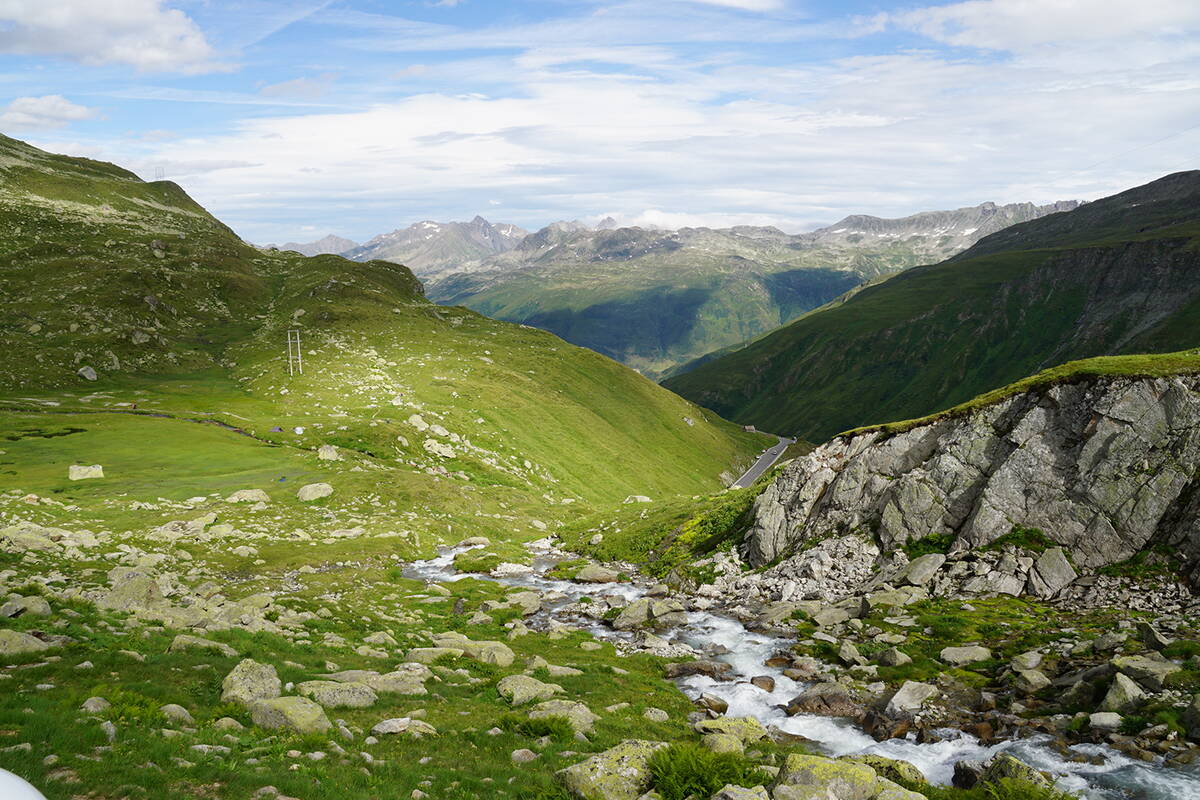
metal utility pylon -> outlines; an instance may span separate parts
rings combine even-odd
[[[287,352],[289,376],[296,374],[303,374],[303,369],[300,339],[300,331],[297,329],[288,329],[287,334]]]

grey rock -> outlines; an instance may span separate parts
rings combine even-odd
[[[954,533],[956,551],[982,546],[1010,532],[1014,525],[1046,531],[1082,567],[1093,568],[1127,559],[1153,541],[1178,541],[1184,558],[1200,558],[1200,541],[1189,534],[1200,527],[1200,494],[1189,492],[1200,464],[1200,376],[1149,378],[1107,377],[1063,384],[1019,394],[959,416],[942,418],[895,435],[874,431],[836,438],[790,464],[754,503],[755,521],[744,540],[743,552],[753,566],[763,566],[805,542],[839,530],[876,529],[885,552],[932,534]],[[1033,570],[1048,592],[1072,576],[1057,555],[1043,555]],[[1025,590],[1025,577],[979,576],[974,590],[1001,593]]]
[[[1098,710],[1112,712],[1127,713],[1135,709],[1140,702],[1145,698],[1145,693],[1139,685],[1122,673],[1117,673]]]
[[[321,706],[308,698],[293,696],[276,697],[254,701],[250,706],[251,717],[255,725],[267,729],[284,729],[302,733],[316,733],[328,730],[333,726]]]
[[[976,645],[957,647],[947,647],[942,649],[939,654],[940,660],[952,666],[962,666],[991,659],[993,654],[988,648]]]
[[[273,666],[259,663],[251,659],[244,659],[223,679],[221,701],[235,703],[248,707],[260,700],[279,697],[282,691],[282,684]]]
[[[915,586],[922,586],[928,583],[946,562],[946,556],[940,553],[931,553],[914,558],[903,570],[896,579],[896,583],[908,583]]]
[[[1156,653],[1152,653],[1158,658],[1138,655],[1128,656],[1120,656],[1112,659],[1110,663],[1114,669],[1127,675],[1147,690],[1154,692],[1163,691],[1165,679],[1170,675],[1182,669],[1179,665],[1165,659]]]
[[[898,717],[909,716],[920,710],[930,700],[940,694],[939,690],[934,686],[927,684],[911,681],[906,681],[887,703],[886,712],[889,717]]]
[[[49,649],[52,645],[27,633],[4,629],[0,629],[0,656],[23,655]]]

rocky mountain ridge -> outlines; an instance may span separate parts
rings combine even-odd
[[[327,255],[338,255],[360,246],[357,242],[333,234],[329,234],[312,242],[303,243],[289,242],[279,246],[267,245],[268,249],[273,248],[286,251],[291,250],[306,256]]]
[[[804,317],[757,340],[663,381],[673,391],[740,422],[818,442],[858,426],[922,416],[1069,360],[1108,355],[1169,352],[1197,346],[1196,320],[1200,310],[1200,266],[1195,244],[1200,234],[1200,171],[1168,176],[1125,192],[1004,229],[945,262],[909,270]]]
[[[979,549],[1015,532],[1034,530],[1065,550],[1075,565],[1092,570],[1124,561],[1158,545],[1177,553],[1195,582],[1200,551],[1200,375],[1148,378],[1108,377],[1058,384],[1018,394],[961,415],[942,417],[897,433],[873,429],[839,437],[790,464],[756,501],[753,524],[742,543],[749,563],[760,566],[786,557],[825,537],[859,531],[872,536],[886,554],[925,540],[945,542],[948,553]],[[999,574],[984,588],[999,592],[1011,578]],[[1026,576],[1032,588],[1045,578]]]
[[[412,269],[417,276],[425,280],[435,279],[480,259],[510,250],[524,240],[528,234],[523,228],[507,223],[492,223],[478,215],[469,222],[453,222],[443,223],[430,220],[421,221],[404,228],[375,236],[362,245],[344,250],[341,254],[353,260],[362,261],[377,259],[402,263]]]
[[[871,280],[955,254],[988,233],[1009,224],[1074,207],[1076,203],[987,205],[920,214],[893,221],[857,215],[827,228],[794,236],[771,226],[687,227],[674,230],[640,227],[617,227],[609,221],[594,229],[579,223],[556,223],[530,235],[512,249],[457,269],[427,283],[429,296],[439,303],[465,305],[494,317],[540,327],[634,367],[656,378],[695,358],[752,339]]]

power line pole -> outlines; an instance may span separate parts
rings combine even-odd
[[[289,376],[296,374],[303,374],[302,356],[299,329],[288,329],[287,334],[287,352]]]

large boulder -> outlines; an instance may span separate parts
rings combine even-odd
[[[686,623],[687,615],[682,603],[676,600],[644,597],[634,601],[623,609],[613,622],[613,627],[618,630],[630,630],[641,627],[658,629],[680,625]]]
[[[266,492],[260,489],[245,489],[236,491],[224,499],[228,503],[269,503],[270,499]]]
[[[168,648],[168,652],[180,652],[188,650],[204,650],[211,651],[226,657],[236,657],[237,651],[232,647],[223,643],[187,634],[180,634],[175,637]]]
[[[815,800],[832,797],[838,800],[872,800],[878,792],[878,775],[869,765],[811,755],[789,754],[772,784],[772,797],[776,800]]]
[[[574,580],[579,582],[594,583],[610,583],[615,582],[619,579],[619,575],[616,571],[594,564],[588,564],[579,570],[576,574]]]
[[[864,755],[846,756],[844,760],[864,764],[874,769],[878,776],[898,783],[902,781],[914,785],[926,783],[924,775],[916,766],[907,761],[893,759],[878,755],[868,754]]]
[[[939,656],[942,661],[952,666],[959,667],[974,663],[992,659],[992,652],[988,648],[976,645],[957,647],[946,647],[941,650]]]
[[[980,783],[987,784],[996,783],[1003,779],[1017,780],[1043,788],[1050,788],[1053,784],[1042,773],[1009,754],[1001,753],[985,765],[983,772],[979,779]]]
[[[926,684],[907,680],[886,704],[886,714],[890,717],[901,717],[912,716],[933,698],[939,695],[939,690],[934,686]]]
[[[49,649],[51,645],[27,633],[4,629],[0,629],[0,656],[7,656],[22,655],[39,652]]]
[[[359,682],[346,682],[314,680],[302,682],[296,686],[296,692],[309,698],[326,708],[366,708],[374,705],[378,699],[376,693],[368,684]]]
[[[1109,661],[1113,668],[1131,678],[1144,688],[1152,692],[1161,692],[1165,687],[1165,681],[1168,676],[1180,670],[1180,666],[1155,653],[1148,656],[1137,655],[1129,656],[1119,656]]]
[[[425,736],[437,736],[437,730],[431,725],[421,720],[408,717],[386,719],[373,726],[372,733],[378,735],[404,735],[416,738],[421,738]]]
[[[865,713],[863,707],[851,697],[845,686],[835,682],[822,682],[811,685],[789,702],[786,708],[787,713],[791,715],[802,714],[816,714],[824,716],[859,718]]]
[[[1030,593],[1043,598],[1052,598],[1077,579],[1078,575],[1061,547],[1054,547],[1048,549],[1041,554],[1029,574],[1027,588]]]
[[[106,609],[133,612],[153,610],[161,608],[166,602],[163,588],[158,576],[149,569],[137,567],[114,567],[107,575],[110,588],[96,600],[96,605]]]
[[[104,478],[104,474],[102,465],[69,465],[68,478],[73,481]]]
[[[316,483],[306,485],[300,488],[297,493],[297,498],[302,502],[309,502],[324,498],[333,494],[333,487],[327,483]]]
[[[895,583],[906,583],[916,586],[922,586],[928,583],[945,563],[948,558],[942,553],[930,553],[914,559],[905,566],[896,578]]]
[[[1125,713],[1135,709],[1145,698],[1145,693],[1137,683],[1122,673],[1117,673],[1100,706],[1101,711]]]
[[[768,732],[755,717],[719,717],[714,719],[702,720],[695,723],[694,728],[700,734],[722,734],[734,736],[744,744],[748,744],[763,740],[768,736]]]
[[[274,666],[260,663],[250,659],[244,659],[223,679],[221,701],[235,703],[248,707],[261,700],[280,697],[282,689],[282,683],[277,674]]]
[[[595,714],[583,703],[559,699],[542,702],[532,708],[528,715],[530,719],[542,719],[552,717],[561,717],[566,719],[576,733],[588,734],[592,732],[594,723],[601,718]]]
[[[497,690],[501,697],[505,699],[514,707],[524,705],[532,702],[551,699],[555,694],[564,693],[563,688],[557,684],[545,683],[529,676],[519,674],[507,676],[499,681],[497,685]]]
[[[1200,694],[1196,694],[1183,713],[1181,720],[1187,731],[1189,737],[1194,740],[1200,741]]]
[[[332,726],[322,707],[312,700],[304,697],[288,696],[256,700],[249,707],[254,724],[265,729],[284,729],[303,734],[318,733],[329,730]]]
[[[556,773],[560,781],[570,794],[578,800],[637,800],[650,786],[649,760],[653,753],[660,748],[667,747],[666,743],[641,740],[626,740],[612,748]]]

